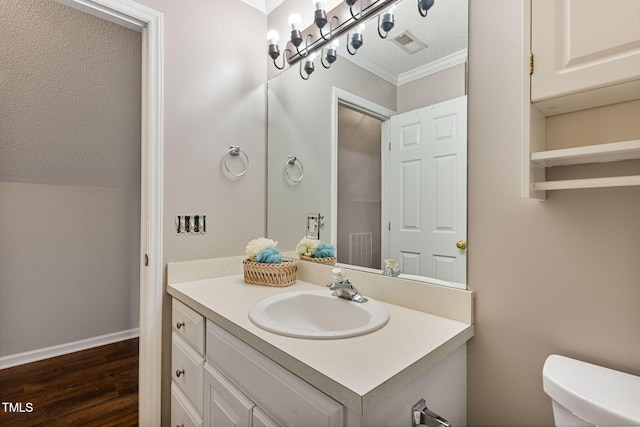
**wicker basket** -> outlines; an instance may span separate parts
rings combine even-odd
[[[297,264],[297,260],[293,259],[284,259],[282,263],[278,264],[259,263],[248,259],[243,260],[244,272],[244,282],[248,283],[276,287],[285,287],[293,285],[296,281]]]
[[[335,265],[336,261],[336,257],[332,257],[320,258],[310,257],[302,255],[299,255],[300,259],[300,260],[312,262],[329,265]]]

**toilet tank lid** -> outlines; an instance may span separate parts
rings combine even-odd
[[[543,389],[554,400],[578,416],[595,425],[640,425],[640,377],[558,355],[552,355],[547,358],[543,368]]]

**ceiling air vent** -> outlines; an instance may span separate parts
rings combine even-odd
[[[413,54],[422,50],[428,47],[425,43],[417,39],[413,34],[407,30],[394,37],[391,41],[409,54]]]

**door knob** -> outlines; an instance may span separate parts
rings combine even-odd
[[[461,240],[456,243],[456,247],[462,250],[466,249],[467,247],[467,242],[465,240]]]

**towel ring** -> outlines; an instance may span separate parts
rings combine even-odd
[[[237,146],[231,145],[229,149],[226,153],[223,160],[223,164],[227,172],[232,175],[236,177],[240,177],[244,175],[248,171],[249,163],[249,159],[248,155]],[[238,156],[241,154],[245,157],[246,163],[244,170],[238,173],[232,172],[229,167],[227,161],[228,163],[229,156]]]
[[[302,163],[297,157],[290,155],[288,155],[288,159],[285,165],[285,173],[289,180],[293,182],[299,182],[303,179],[304,173],[304,167]],[[295,179],[291,177],[289,173],[288,166],[291,165],[295,165],[295,163],[298,163],[300,169],[300,173],[299,177]]]

